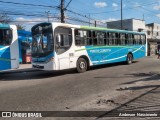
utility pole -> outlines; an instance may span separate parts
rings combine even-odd
[[[89,14],[89,27],[90,25],[90,12]]]
[[[97,21],[95,19],[95,28],[97,25]]]
[[[51,11],[45,11],[46,15],[47,13],[48,23],[49,21],[49,12]]]
[[[143,15],[143,22],[144,20],[144,13]]]
[[[61,9],[61,23],[65,23],[65,19],[64,21],[65,18],[64,13],[65,10],[64,5],[64,0],[61,0],[60,11]]]
[[[123,11],[122,8],[123,10],[123,5],[122,0],[121,1],[121,30],[123,30]]]

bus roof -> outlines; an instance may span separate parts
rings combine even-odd
[[[145,34],[145,32],[141,32],[131,31],[126,30],[112,29],[106,28],[96,27],[82,26],[80,27],[83,29],[91,30],[95,30],[108,31],[113,32],[126,33],[140,34]]]
[[[4,24],[0,23],[0,28],[3,29],[10,28],[10,25],[8,24]]]
[[[126,33],[139,34],[147,34],[145,32],[141,32],[131,31],[125,30],[113,29],[98,27],[93,27],[87,26],[76,25],[64,23],[52,22],[42,22],[44,23],[40,23],[32,27],[32,28],[38,25],[52,23],[63,26],[64,24],[64,26],[73,27],[77,28],[79,26],[79,28],[89,30],[95,30],[108,31],[113,32]]]

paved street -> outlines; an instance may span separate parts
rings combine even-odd
[[[131,65],[127,65],[123,63],[113,64],[93,67],[88,71],[84,73],[77,73],[73,70],[56,71],[43,71],[33,70],[28,67],[23,66],[20,70],[1,72],[0,75],[0,111],[65,111],[103,111],[109,111],[113,112],[114,110],[125,111],[134,111],[138,110],[153,111],[160,110],[160,60],[156,59],[156,55],[151,57],[147,57],[136,61]],[[106,113],[99,116],[95,116],[99,119],[104,119],[102,118],[109,113]],[[111,120],[115,118],[104,118]],[[75,119],[81,120],[81,118],[72,118]]]

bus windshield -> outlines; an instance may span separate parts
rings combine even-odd
[[[44,24],[41,24],[32,28],[32,40],[33,38],[32,43],[32,56],[35,57],[40,57],[49,55],[52,51],[53,53],[54,47],[52,27],[51,24],[47,23]]]
[[[10,29],[0,29],[0,45],[10,45],[12,41],[12,30]]]

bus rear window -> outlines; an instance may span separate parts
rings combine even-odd
[[[13,37],[12,33],[12,30],[10,29],[0,29],[0,45],[10,45],[12,41],[12,35]]]

